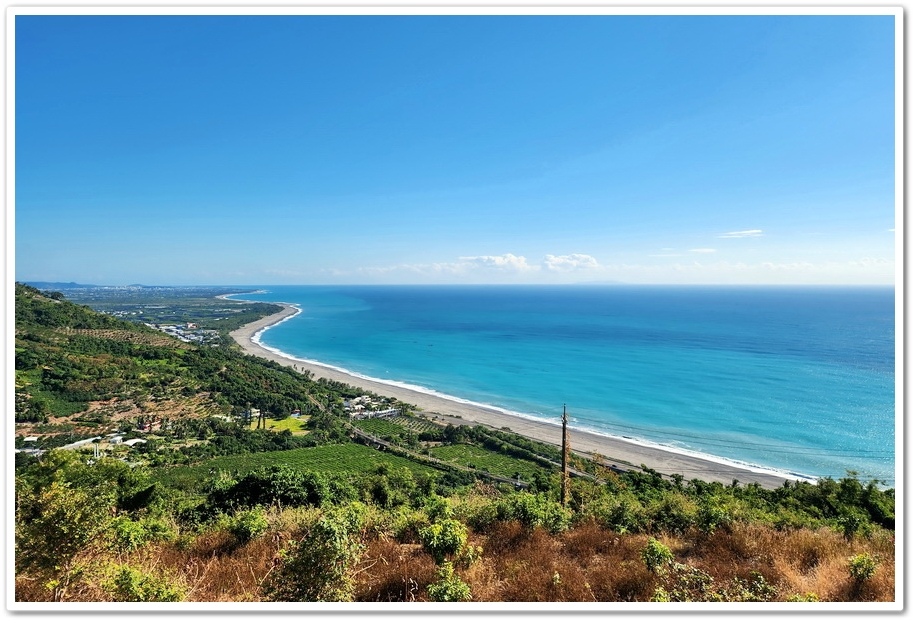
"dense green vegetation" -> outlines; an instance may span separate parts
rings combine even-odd
[[[261,469],[285,466],[301,471],[312,471],[338,476],[343,476],[374,470],[384,464],[393,469],[407,469],[414,475],[437,473],[443,471],[428,467],[398,456],[376,450],[360,444],[347,443],[288,450],[255,452],[216,458],[189,466],[174,467],[157,470],[155,479],[167,487],[195,490],[210,476],[218,472],[239,477]]]
[[[888,601],[895,597],[895,491],[855,478],[787,483],[777,488],[687,480],[646,468],[618,473],[578,456],[566,504],[561,504],[558,448],[481,426],[444,426],[409,412],[391,419],[349,420],[343,401],[367,392],[250,357],[231,347],[186,344],[138,324],[103,315],[54,294],[16,285],[16,448],[45,451],[16,455],[16,600],[133,601],[410,600],[785,601]],[[302,411],[296,427],[282,425],[294,408]],[[94,441],[71,450],[60,447],[86,438]],[[273,417],[263,427],[253,408]],[[114,434],[138,443],[116,443]]]
[[[131,400],[137,403],[182,395],[189,396],[207,393],[214,399],[218,411],[238,414],[249,408],[259,409],[267,415],[287,415],[298,408],[304,413],[318,413],[335,409],[340,413],[340,399],[357,395],[354,388],[314,382],[305,374],[225,348],[199,348],[188,345],[147,327],[100,314],[86,307],[74,305],[53,296],[46,297],[28,286],[17,284],[17,328],[16,341],[17,421],[42,422],[53,416],[66,416],[86,410],[88,401]],[[324,434],[340,438],[340,431],[328,424]],[[102,328],[108,333],[86,333]]]

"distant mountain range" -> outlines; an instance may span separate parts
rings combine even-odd
[[[24,283],[40,290],[47,290],[51,289],[56,290],[81,288],[85,288],[100,287],[92,284],[81,284],[73,282],[47,282],[27,281],[22,283]]]

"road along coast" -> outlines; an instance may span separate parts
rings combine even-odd
[[[256,340],[260,332],[299,313],[299,308],[283,304],[282,311],[248,324],[230,333],[232,337],[246,353],[302,370],[310,371],[315,377],[341,382],[370,391],[381,396],[388,396],[413,405],[424,415],[454,424],[481,424],[498,429],[507,428],[513,432],[529,438],[559,446],[561,442],[560,417],[563,405],[558,405],[558,415],[556,424],[511,415],[498,410],[488,408],[348,374],[331,367],[286,356],[261,346]],[[697,479],[731,484],[735,479],[740,483],[756,482],[767,488],[778,488],[787,480],[787,476],[733,465],[671,451],[658,447],[577,429],[570,429],[570,446],[572,451],[591,457],[597,454],[619,468],[637,468],[644,465],[666,475],[681,474],[686,480]]]

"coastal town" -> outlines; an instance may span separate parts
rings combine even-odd
[[[163,332],[176,338],[185,343],[210,344],[220,341],[219,331],[211,329],[201,329],[196,323],[188,322],[181,324],[164,324],[142,323],[149,327]]]

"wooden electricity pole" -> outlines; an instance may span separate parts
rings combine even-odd
[[[564,403],[562,421],[562,461],[561,465],[562,469],[561,492],[561,504],[566,507],[568,492],[568,482],[569,478],[568,467],[568,461],[569,445],[567,428],[568,422],[568,418],[566,410],[566,406]]]

